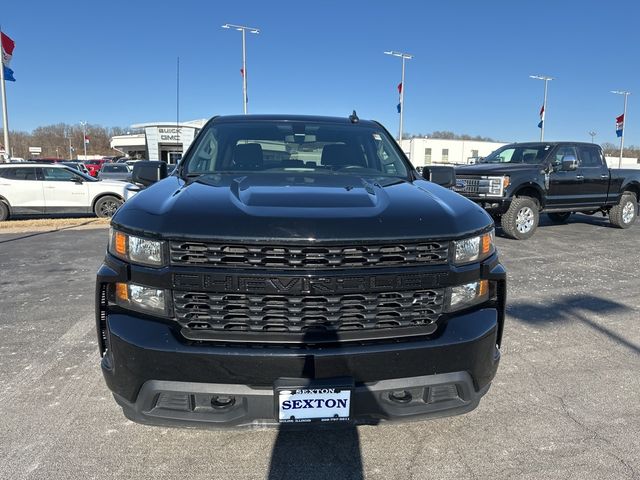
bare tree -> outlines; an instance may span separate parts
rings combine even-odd
[[[41,157],[50,157],[69,158],[69,143],[75,150],[75,154],[83,153],[83,131],[81,126],[60,123],[35,128],[32,132],[16,131],[10,131],[10,139],[13,157],[30,158],[29,147],[42,147]],[[105,127],[100,125],[88,124],[86,128],[89,141],[86,153],[107,156],[121,153],[110,148],[110,140],[112,136],[124,134],[126,130],[121,127]]]

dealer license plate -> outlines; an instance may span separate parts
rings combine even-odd
[[[306,387],[304,388],[289,388],[278,390],[278,413],[280,423],[328,422],[350,421],[351,389],[326,387],[318,388]]]

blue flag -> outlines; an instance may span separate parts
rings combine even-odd
[[[13,70],[8,67],[9,66],[4,65],[4,75],[5,81],[11,81],[15,82],[16,81],[15,79]]]
[[[397,106],[397,112],[400,113],[401,113],[401,103],[398,103]]]

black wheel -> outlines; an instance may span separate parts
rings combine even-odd
[[[94,207],[95,215],[101,218],[107,218],[113,216],[118,208],[122,205],[123,201],[114,196],[108,195],[100,198],[96,203]]]
[[[7,205],[7,204],[2,201],[0,201],[0,221],[8,220],[9,216],[9,209]]]
[[[611,224],[619,228],[628,228],[635,222],[638,208],[635,194],[631,192],[624,192],[618,204],[611,208],[609,212],[609,220]]]
[[[512,201],[510,206],[506,213],[502,215],[501,223],[503,231],[508,237],[519,240],[527,239],[532,236],[539,223],[539,207],[537,201],[529,197],[515,197]]]
[[[559,212],[557,213],[548,213],[547,215],[552,222],[557,224],[561,224],[566,223],[571,215],[571,212]]]

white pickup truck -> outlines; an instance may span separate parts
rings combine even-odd
[[[99,217],[110,217],[129,198],[140,189],[135,185],[119,181],[98,180],[66,166],[54,164],[23,164],[0,164],[0,222],[14,215],[71,214],[94,213]]]

